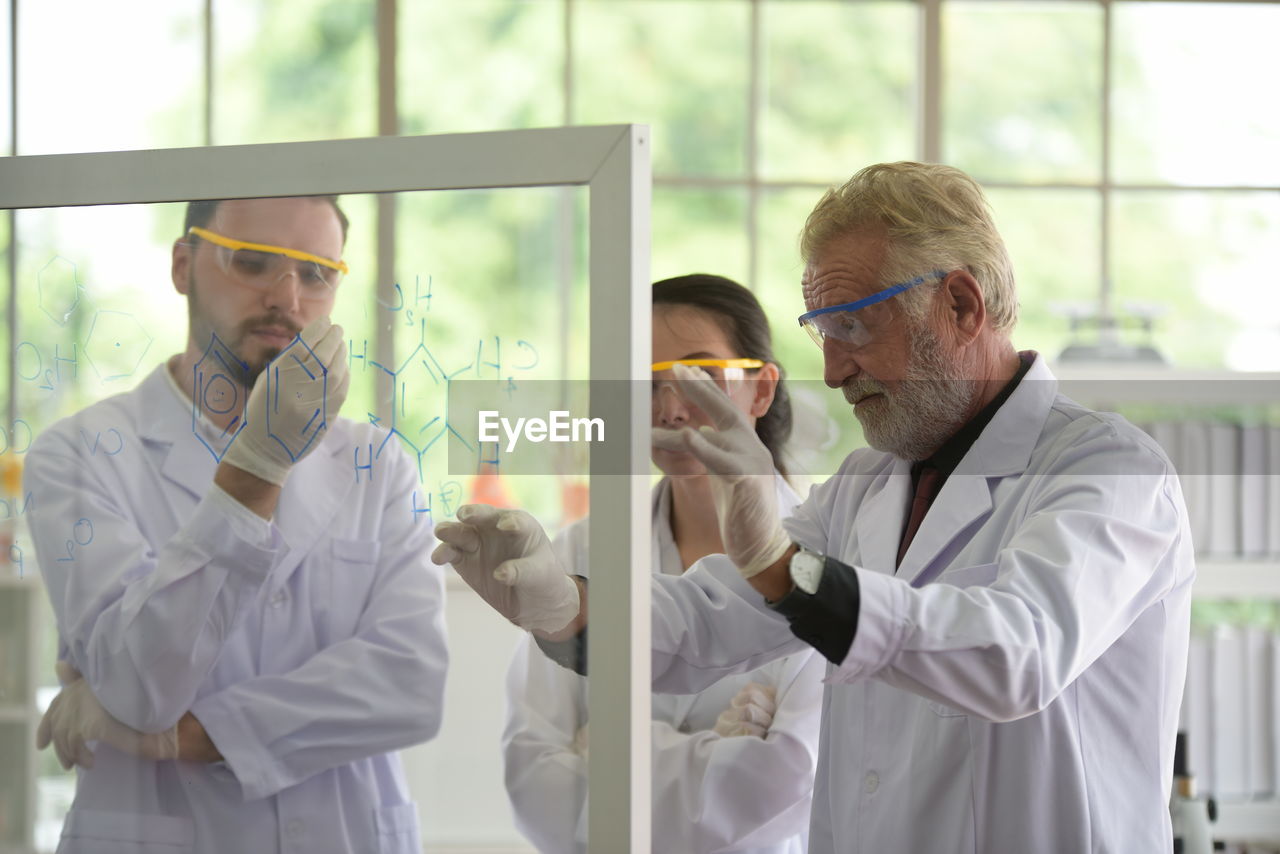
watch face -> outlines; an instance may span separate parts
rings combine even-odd
[[[790,574],[793,582],[799,589],[811,595],[815,594],[821,579],[823,567],[823,560],[821,556],[814,553],[801,550],[795,553],[790,562]]]

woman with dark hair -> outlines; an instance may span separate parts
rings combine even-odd
[[[711,274],[691,274],[658,281],[653,285],[652,298],[655,325],[683,308],[696,311],[721,329],[731,350],[768,364],[765,378],[773,390],[771,403],[755,423],[756,432],[773,457],[775,468],[785,476],[787,472],[782,460],[782,449],[790,436],[792,425],[792,407],[781,369],[773,356],[771,331],[762,307],[750,291],[731,279]]]
[[[696,696],[654,695],[652,702],[652,848],[664,852],[761,852],[791,854],[805,850],[821,700],[822,660],[806,652],[721,681]],[[774,459],[778,504],[785,515],[798,500],[781,474],[781,450],[790,431],[790,408],[780,369],[773,359],[768,321],[751,291],[720,276],[697,274],[663,280],[653,286],[653,425],[667,427],[707,424],[705,415],[687,402],[671,372],[676,363],[704,369],[750,420]],[[516,653],[508,674],[508,715],[503,740],[507,787],[519,829],[543,852],[585,852],[588,732],[586,679],[554,663],[526,638]],[[700,558],[724,552],[706,470],[691,454],[653,449],[653,461],[665,475],[653,490],[652,566],[656,573],[681,574]],[[570,573],[588,575],[588,523],[585,519],[562,532],[552,546]]]

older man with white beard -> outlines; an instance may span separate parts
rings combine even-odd
[[[1161,449],[1118,415],[1092,412],[1062,396],[1043,358],[1010,343],[1017,305],[1011,265],[980,188],[960,171],[936,164],[896,163],[868,167],[818,202],[802,233],[804,326],[823,350],[826,383],[851,401],[871,448],[859,449],[782,524],[776,522],[769,455],[711,381],[686,368],[686,394],[711,416],[714,429],[655,432],[654,444],[693,452],[711,472],[727,560],[712,556],[682,577],[653,578],[653,682],[658,690],[686,693],[809,644],[829,660],[810,836],[811,852],[1157,852],[1171,848],[1168,794],[1187,647],[1193,552],[1177,476]],[[585,627],[584,582],[566,577],[528,514],[473,506],[460,512],[458,523],[438,527],[437,561],[448,561],[508,618],[535,631],[548,655],[571,664]]]

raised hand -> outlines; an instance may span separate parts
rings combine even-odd
[[[501,510],[488,505],[476,504],[459,507],[456,522],[444,522],[435,526],[435,534],[441,542],[431,556],[436,564],[449,563],[478,594],[508,620],[525,629],[550,633],[564,628],[577,617],[580,604],[577,584],[566,573],[553,552],[543,529],[531,515],[521,510]]]
[[[777,562],[790,547],[791,542],[782,527],[777,510],[775,477],[772,457],[745,416],[704,370],[678,364],[672,369],[681,384],[680,391],[708,416],[714,426],[697,430],[687,427],[680,430],[652,428],[652,442],[655,447],[692,453],[706,468],[710,477],[722,538],[727,554],[745,578],[750,578]]]

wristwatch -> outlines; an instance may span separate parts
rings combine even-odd
[[[789,575],[793,583],[792,588],[777,601],[768,603],[771,608],[785,617],[796,637],[810,645],[829,661],[838,665],[847,657],[857,631],[861,602],[858,575],[855,569],[842,563],[839,559],[806,549],[796,543],[797,549],[788,562]],[[821,586],[823,596],[816,595]]]
[[[815,595],[821,581],[825,564],[825,555],[808,550],[800,545],[789,561],[789,574],[796,588],[810,595]]]

